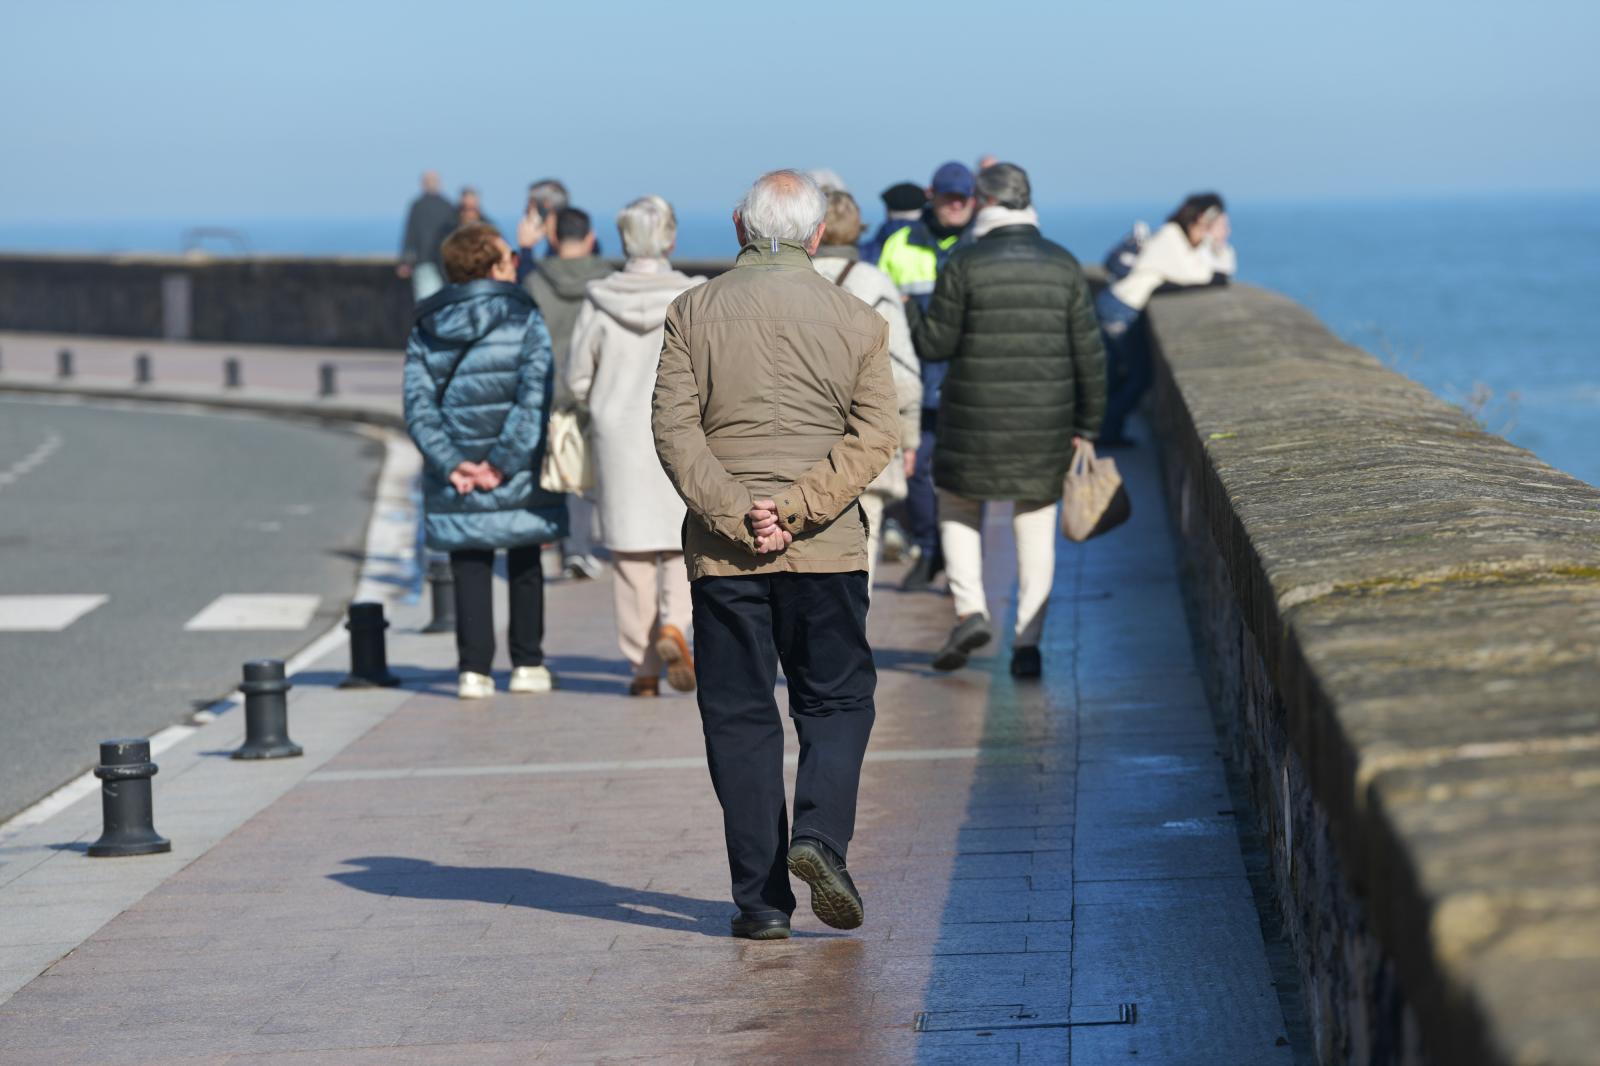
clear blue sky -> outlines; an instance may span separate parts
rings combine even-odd
[[[1170,199],[1205,185],[1242,199],[1312,199],[1600,189],[1600,83],[1594,51],[1600,36],[1600,5],[1588,0],[1485,3],[1474,0],[1270,0],[922,3],[489,3],[455,4],[362,0],[250,2],[8,2],[0,21],[0,221],[397,216],[426,166],[483,189],[492,212],[515,206],[529,179],[559,174],[581,202],[605,210],[650,190],[691,211],[725,209],[754,174],[777,165],[834,166],[865,199],[902,177],[924,180],[939,161],[993,152],[1030,169],[1039,201],[1052,206]]]

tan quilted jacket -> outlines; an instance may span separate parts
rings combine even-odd
[[[897,402],[887,351],[887,324],[873,309],[816,273],[802,245],[781,240],[746,246],[731,271],[676,298],[668,312],[653,401],[653,433],[662,466],[688,508],[684,545],[691,578],[783,572],[843,572],[866,569],[865,520],[856,500],[892,457],[898,437]],[[755,499],[772,498],[795,541],[783,552],[757,556],[747,516]]]

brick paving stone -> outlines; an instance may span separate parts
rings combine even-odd
[[[462,704],[453,698],[450,637],[408,639],[415,694],[365,735],[0,1006],[0,1062],[457,1063],[1000,1063],[1126,1061],[1289,1062],[1273,1042],[1281,1028],[1222,779],[1180,612],[1159,501],[1136,483],[1136,522],[1103,543],[1061,547],[1043,685],[1016,684],[1000,647],[950,677],[926,667],[951,620],[947,597],[894,591],[899,568],[885,568],[870,620],[881,666],[873,752],[923,752],[923,757],[867,763],[850,866],[866,897],[867,925],[848,934],[826,928],[802,905],[791,941],[763,945],[729,939],[726,858],[693,697],[629,700],[617,657],[606,581],[562,582],[548,588],[550,664],[562,682],[555,694]],[[1123,999],[1141,1006],[1138,1026],[1019,1028],[998,1023],[1020,1011],[1049,1025]],[[997,620],[1006,617],[1012,565],[1004,507],[993,509],[987,572]],[[918,1012],[965,1011],[991,1027],[917,1032]],[[72,907],[73,877],[62,867],[60,906]],[[331,671],[296,680],[309,688],[338,680]],[[667,766],[618,768],[616,762],[666,759]]]

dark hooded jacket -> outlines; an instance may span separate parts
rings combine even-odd
[[[448,286],[419,305],[407,348],[404,375],[405,414],[410,434],[422,454],[426,541],[436,551],[503,548],[556,541],[567,535],[565,497],[541,490],[538,481],[552,396],[552,361],[548,333],[528,294],[513,284],[485,279]],[[486,460],[505,476],[500,488],[459,495],[448,481],[449,475],[461,462]]]
[[[1105,402],[1105,359],[1099,327],[1083,272],[1073,254],[1042,237],[1034,225],[1002,226],[954,253],[939,274],[928,312],[913,331],[918,352],[924,362],[948,363],[939,409],[933,474],[936,486],[961,496],[983,500],[1048,501],[1058,499],[1073,453],[1072,436],[1093,439],[1099,430]]]
[[[521,283],[534,299],[549,330],[556,371],[555,404],[558,409],[570,408],[574,402],[567,389],[566,372],[571,338],[585,299],[587,283],[609,276],[616,269],[595,255],[569,259],[551,258],[540,259]]]

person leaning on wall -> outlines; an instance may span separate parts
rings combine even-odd
[[[1231,226],[1221,195],[1209,192],[1190,195],[1155,233],[1142,244],[1127,275],[1100,290],[1095,301],[1108,359],[1109,393],[1100,443],[1103,447],[1130,446],[1124,424],[1151,381],[1152,371],[1145,311],[1152,296],[1159,291],[1226,283],[1236,271],[1236,254],[1229,241]]]

